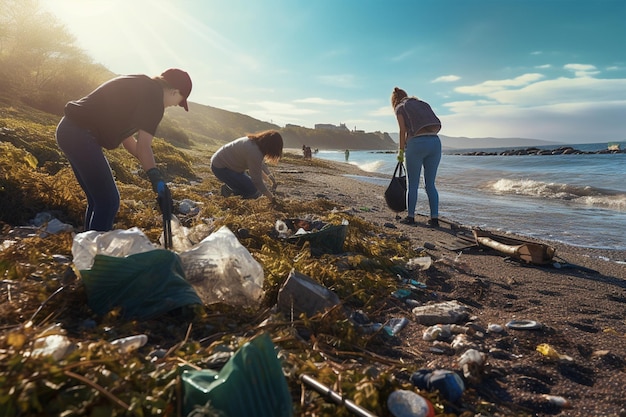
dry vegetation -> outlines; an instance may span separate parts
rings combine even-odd
[[[379,336],[363,336],[350,324],[344,308],[294,322],[278,317],[269,324],[261,324],[270,314],[280,286],[292,268],[313,277],[339,295],[346,307],[362,309],[375,317],[384,309],[391,289],[396,286],[396,273],[404,272],[397,254],[414,255],[406,240],[385,239],[381,232],[350,214],[333,211],[335,205],[328,200],[298,201],[286,199],[272,208],[265,199],[245,201],[215,195],[218,185],[206,171],[207,155],[180,151],[159,140],[155,147],[159,165],[171,180],[174,200],[187,198],[200,203],[201,212],[191,217],[178,214],[187,228],[205,222],[214,229],[226,224],[232,231],[248,230],[247,236],[239,239],[263,267],[265,275],[265,296],[260,310],[241,312],[226,304],[203,306],[190,318],[173,314],[148,322],[122,321],[118,310],[99,318],[89,310],[83,287],[71,264],[72,233],[20,235],[20,230],[38,213],[47,210],[66,223],[80,226],[84,204],[81,191],[65,161],[54,150],[50,127],[7,118],[0,119],[2,134],[0,165],[0,199],[2,206],[3,241],[16,242],[2,247],[0,333],[0,407],[6,415],[82,415],[103,412],[107,415],[125,415],[129,410],[139,415],[175,415],[177,400],[176,370],[183,363],[205,368],[206,358],[220,345],[239,346],[259,332],[268,332],[286,354],[292,377],[289,382],[294,399],[300,396],[297,375],[306,371],[332,385],[341,370],[342,391],[368,409],[383,413],[384,397],[398,384],[384,372],[374,377],[365,376],[363,363],[378,356],[375,351],[386,348]],[[136,162],[115,151],[110,156],[119,183],[123,202],[115,227],[122,230],[138,226],[156,243],[163,227],[153,195],[144,177],[136,173]],[[311,216],[336,225],[344,218],[351,222],[343,256],[311,257],[308,246],[300,247],[270,236],[277,219]],[[35,341],[48,326],[58,324],[78,348],[59,363],[52,359],[28,357]],[[149,346],[134,355],[118,353],[108,342],[115,338],[140,333],[149,335]],[[346,412],[318,400],[296,405],[296,414],[339,415]],[[383,359],[384,368],[405,367],[397,354]],[[155,363],[147,354],[159,346],[170,353]],[[43,165],[35,155],[47,155]],[[298,156],[284,158],[297,163]]]

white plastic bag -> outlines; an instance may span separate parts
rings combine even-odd
[[[115,230],[107,232],[89,231],[77,234],[74,238],[72,248],[73,259],[75,267],[79,270],[83,270],[90,269],[93,264],[94,258],[96,254],[119,257],[146,252],[157,248],[138,227],[134,227],[127,230]]]
[[[193,286],[199,296],[205,304],[223,302],[230,305],[253,306],[258,305],[263,295],[263,289],[264,273],[262,267],[226,226],[222,226],[220,229],[208,236],[192,248],[180,254],[181,261],[187,281]]]

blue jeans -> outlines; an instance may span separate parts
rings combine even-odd
[[[239,195],[246,199],[252,199],[260,197],[260,192],[259,192],[249,176],[246,172],[240,173],[227,168],[218,168],[211,165],[211,170],[218,179],[223,182],[232,189],[235,195]]]
[[[435,180],[442,153],[442,146],[439,137],[436,135],[413,137],[407,141],[405,152],[405,162],[407,178],[407,204],[408,216],[414,217],[418,196],[418,191],[422,165],[424,169],[424,178],[425,188],[428,198],[431,218],[438,218],[439,196],[435,184]]]
[[[87,198],[87,206],[84,223],[84,230],[109,231],[113,229],[114,220],[120,205],[120,196],[108,161],[104,155],[102,148],[97,142],[95,136],[88,130],[80,127],[64,116],[56,128],[56,139],[57,143],[69,161],[76,177]]]

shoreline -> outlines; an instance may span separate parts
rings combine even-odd
[[[614,224],[609,224],[605,217],[598,218],[599,229],[594,227],[595,223],[587,224],[588,218],[580,214],[572,213],[573,218],[567,217],[567,213],[556,212],[555,216],[542,218],[536,223],[532,222],[533,210],[539,210],[539,199],[533,203],[532,201],[522,202],[523,208],[521,214],[527,220],[520,223],[513,222],[506,214],[502,207],[494,209],[494,217],[490,217],[484,212],[479,211],[472,213],[478,207],[473,207],[469,201],[451,189],[447,189],[445,180],[440,191],[442,203],[440,209],[442,217],[468,227],[478,227],[491,230],[500,234],[509,234],[532,240],[539,240],[550,244],[576,247],[594,250],[626,253],[626,243]],[[391,175],[379,171],[375,172],[366,171],[351,163],[332,159],[314,158],[319,160],[337,164],[336,169],[338,173],[342,173],[356,180],[365,182],[374,187],[378,186],[386,188]],[[418,207],[418,214],[424,216],[428,209],[425,200],[424,188],[420,185],[420,203]],[[485,196],[477,203],[479,208],[482,201],[488,204],[489,196]],[[577,236],[577,223],[581,228],[581,235]],[[548,199],[546,210],[553,210]],[[604,239],[601,230],[606,230],[608,234]],[[452,192],[449,198],[445,198],[446,192]],[[562,223],[566,223],[565,228],[558,226]],[[626,255],[620,258],[626,261]],[[535,209],[532,204],[538,204]]]
[[[295,195],[301,198],[310,199],[317,194],[323,194],[325,198],[353,208],[355,213],[367,220],[380,225],[387,223],[392,223],[400,230],[415,230],[414,227],[400,224],[396,219],[396,214],[387,208],[383,195],[386,186],[378,185],[364,179],[369,178],[385,178],[384,174],[367,172],[352,164],[313,158],[310,164],[302,158],[299,163],[293,165],[300,169],[309,185],[305,185],[300,182],[295,190],[288,182],[279,185],[278,197],[287,197]],[[485,230],[500,234],[554,246],[557,250],[557,254],[571,254],[572,259],[591,257],[600,262],[606,259],[623,269],[622,274],[621,278],[626,279],[626,250],[603,248],[595,248],[570,244],[546,239],[539,239],[516,233],[499,232],[493,228],[486,226]],[[418,226],[417,230],[432,240],[437,240],[437,236],[441,236],[441,231]],[[284,169],[285,164],[282,160],[277,167],[272,167],[279,175],[277,179],[289,180],[289,169]],[[422,213],[416,213],[416,220],[424,225],[428,217]],[[469,224],[461,224],[465,227],[471,228],[476,226]],[[443,217],[441,218],[450,222],[457,220]],[[281,169],[287,171],[281,174]],[[302,155],[297,153],[297,158]]]

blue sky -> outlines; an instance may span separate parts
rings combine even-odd
[[[237,112],[281,125],[289,123],[312,128],[317,123],[344,124],[354,130],[398,132],[389,97],[395,85],[430,103],[442,120],[444,135],[474,137],[520,137],[574,143],[626,140],[626,0],[365,0],[122,0],[43,0],[42,7],[53,12],[93,59],[118,74],[142,73],[155,76],[170,66],[188,70],[195,84],[189,101]]]

